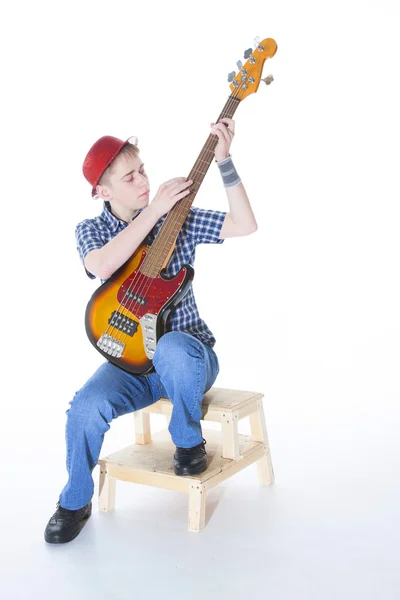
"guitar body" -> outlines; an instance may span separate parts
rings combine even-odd
[[[86,307],[85,320],[86,332],[91,343],[106,359],[121,368],[134,374],[142,375],[153,371],[152,359],[158,341],[165,332],[166,320],[189,290],[194,276],[194,268],[190,265],[184,265],[176,275],[169,279],[163,276],[163,271],[155,278],[142,274],[139,270],[151,247],[143,243],[129,260],[125,263],[105,282],[94,292]]]

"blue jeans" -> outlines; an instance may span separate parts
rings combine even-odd
[[[83,386],[69,403],[65,432],[67,449],[66,454],[66,466],[69,478],[59,497],[61,506],[74,511],[84,506],[91,500],[94,490],[92,472],[97,464],[105,434],[110,428],[110,422],[120,416],[143,408],[156,402],[162,397],[170,398],[173,406],[169,429],[172,440],[176,446],[190,448],[200,444],[203,440],[200,420],[202,416],[201,407],[204,393],[212,387],[219,371],[218,359],[214,350],[193,336],[179,331],[171,331],[163,335],[158,342],[153,359],[154,371],[147,375],[136,375],[126,372],[108,361],[102,364]]]

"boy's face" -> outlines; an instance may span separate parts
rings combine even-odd
[[[129,209],[139,209],[148,205],[149,201],[149,194],[150,186],[148,178],[144,168],[144,164],[138,155],[134,157],[129,155],[121,155],[116,159],[109,177],[109,185],[98,185],[97,188],[103,198],[109,200],[114,204]],[[147,194],[143,195],[146,191]]]

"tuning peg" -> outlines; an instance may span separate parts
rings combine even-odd
[[[256,48],[259,44],[260,41],[259,36],[256,36],[254,40],[254,48]]]
[[[228,74],[228,82],[232,82],[236,75],[235,71],[234,71]]]
[[[252,49],[250,48],[246,50],[245,49],[244,55],[244,59],[250,58],[249,57],[252,53]]]
[[[239,70],[240,71],[242,69],[243,65],[241,61],[239,61],[241,60],[237,61],[237,63],[236,63]]]
[[[268,76],[260,80],[263,81],[264,81],[266,85],[270,85],[274,79],[272,75],[268,75]]]

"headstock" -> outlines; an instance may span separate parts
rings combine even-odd
[[[274,56],[277,50],[277,43],[271,38],[267,38],[259,42],[257,37],[256,46],[253,52],[249,49],[245,51],[244,56],[247,60],[243,66],[240,60],[237,64],[240,71],[235,75],[234,71],[228,75],[228,81],[231,82],[230,86],[233,96],[241,100],[258,90],[260,81],[264,81],[268,86],[273,80],[272,74],[262,79],[261,78],[264,63],[266,59]]]

